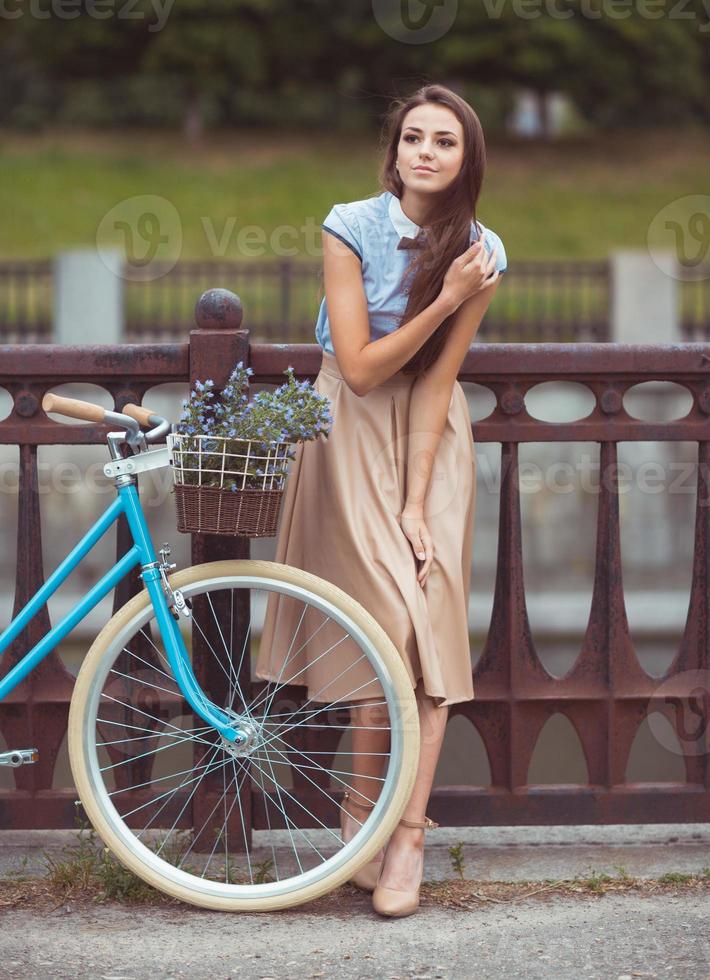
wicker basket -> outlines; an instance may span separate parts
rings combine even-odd
[[[207,533],[251,537],[276,536],[280,507],[288,471],[290,443],[232,439],[225,437],[171,433],[167,438],[173,471],[178,530],[185,533]]]

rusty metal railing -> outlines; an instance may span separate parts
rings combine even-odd
[[[151,262],[149,279],[142,280],[132,272],[124,277],[125,340],[131,343],[160,343],[181,341],[193,324],[194,298],[216,281],[228,282],[250,310],[250,334],[261,343],[313,343],[314,326],[323,291],[322,260],[281,258],[262,260],[185,260],[175,264]],[[517,260],[506,275],[506,287],[496,297],[481,326],[479,338],[488,342],[606,342],[610,339],[611,284],[608,260],[557,259],[553,260]],[[51,343],[54,276],[51,260],[0,262],[0,343]],[[710,330],[710,303],[701,283],[687,283],[683,296],[684,329]],[[702,340],[704,336],[686,338]]]
[[[705,821],[710,811],[710,768],[707,751],[708,695],[698,691],[698,672],[710,671],[710,375],[710,343],[649,346],[582,344],[483,344],[472,347],[458,377],[489,388],[496,400],[494,411],[474,426],[475,441],[502,444],[498,561],[492,616],[483,653],[474,670],[475,700],[451,706],[450,717],[464,716],[481,736],[490,763],[491,785],[436,787],[428,812],[449,825],[477,825]],[[201,299],[197,325],[188,342],[66,348],[41,344],[0,347],[0,385],[12,395],[13,412],[0,423],[0,443],[19,445],[15,613],[43,583],[37,448],[49,444],[101,444],[107,427],[91,424],[70,427],[51,421],[40,408],[44,392],[61,383],[89,381],[109,391],[119,412],[126,402],[139,402],[153,384],[213,378],[219,389],[235,362],[242,359],[254,369],[252,383],[280,383],[289,363],[299,378],[315,378],[321,364],[319,346],[252,344],[242,324],[241,304],[230,294],[217,290]],[[599,444],[600,472],[594,583],[590,614],[577,660],[563,677],[554,677],[544,668],[534,646],[526,609],[518,464],[519,443],[582,440]],[[649,440],[697,442],[697,498],[693,573],[685,631],[671,664],[662,677],[651,676],[640,666],[628,629],[621,572],[617,442]],[[34,745],[40,749],[40,763],[15,770],[16,788],[0,792],[0,827],[71,827],[74,823],[74,790],[52,788],[53,769],[65,733],[73,680],[55,650],[0,708],[0,729],[9,746]],[[635,784],[625,781],[630,750],[640,726],[652,712],[660,712],[677,732],[684,752],[685,780],[677,783]],[[537,739],[546,721],[557,712],[568,718],[581,741],[589,782],[576,785],[529,786],[528,772]],[[593,393],[595,406],[585,419],[562,423],[540,421],[527,413],[524,396],[534,385],[551,381],[574,381]],[[649,380],[674,381],[692,394],[692,407],[684,418],[661,422],[640,421],[624,411],[624,393],[633,386]],[[249,555],[249,540],[194,535],[191,559],[196,562]],[[16,641],[1,668],[7,669],[49,629],[46,608]],[[136,574],[115,591],[115,609],[140,587]],[[119,527],[116,545],[119,556],[127,549],[127,528]],[[697,730],[681,731],[690,704]]]

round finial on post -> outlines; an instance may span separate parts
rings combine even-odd
[[[195,321],[199,329],[240,329],[243,318],[243,306],[239,297],[229,290],[222,288],[213,288],[204,292],[197,301],[195,308]]]

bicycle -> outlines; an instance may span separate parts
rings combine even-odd
[[[156,555],[139,497],[138,475],[171,464],[169,447],[148,448],[176,430],[175,424],[146,408],[128,404],[120,414],[94,404],[46,393],[43,410],[121,428],[107,435],[110,459],[103,469],[116,488],[117,496],[0,636],[1,655],[112,524],[125,514],[133,544],[63,618],[0,680],[0,702],[124,576],[139,565],[144,586],[99,630],[80,668],[71,700],[68,729],[70,763],[80,802],[99,837],[122,864],[160,891],[197,906],[226,911],[277,910],[315,899],[344,883],[379,851],[401,817],[414,784],[419,752],[419,725],[413,688],[397,650],[374,618],[341,588],[304,570],[268,560],[240,559],[209,562],[174,571],[167,543]],[[298,674],[252,685],[252,648],[266,603],[285,599],[304,605],[299,622],[320,623],[304,642],[312,643],[321,630],[331,643],[318,658],[330,656],[337,677],[339,644],[353,642],[382,697],[366,704],[376,707],[388,745],[378,759],[360,757],[351,713],[362,685],[336,701],[293,700]],[[346,845],[330,825],[358,776],[359,796],[376,805]],[[14,766],[37,761],[35,748],[0,753],[0,763]],[[294,634],[283,666],[305,648]]]

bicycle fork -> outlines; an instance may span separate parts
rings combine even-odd
[[[169,548],[161,552],[162,562],[156,559],[150,535],[137,491],[136,476],[132,474],[116,475],[115,481],[142,568],[141,576],[150,597],[160,632],[164,641],[167,658],[178,685],[187,701],[198,716],[215,729],[228,742],[238,747],[249,741],[249,733],[238,727],[239,716],[227,713],[209,700],[202,690],[193,672],[183,638],[176,620],[181,614],[190,617],[189,606],[181,592],[171,588],[167,578]],[[143,459],[154,455],[163,457],[169,451],[165,449],[146,454]],[[111,469],[109,463],[104,471]],[[175,617],[170,609],[175,608]]]

